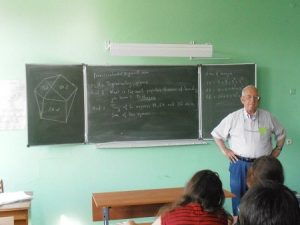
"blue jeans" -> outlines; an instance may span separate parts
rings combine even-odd
[[[248,188],[246,183],[247,177],[247,172],[249,168],[252,164],[252,162],[247,162],[240,160],[236,161],[238,162],[233,163],[231,162],[229,167],[230,177],[230,185],[231,191],[236,197],[232,199],[232,205],[233,215],[236,216],[238,215],[238,209],[240,202],[241,197],[245,194]]]

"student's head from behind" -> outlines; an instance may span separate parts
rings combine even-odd
[[[224,199],[225,199],[221,181],[217,173],[210,170],[202,170],[193,175],[193,176],[186,185],[184,192],[183,200],[182,205],[192,202],[196,202],[201,204],[205,211],[212,212],[222,209],[224,203]]]
[[[252,165],[248,171],[247,180],[247,184],[249,188],[256,184],[260,184],[266,181],[272,181],[277,182],[283,184],[284,182],[284,172],[283,167],[281,163],[277,158],[270,156],[262,156],[255,160]]]
[[[300,225],[300,209],[296,198],[294,193],[288,188],[282,184],[278,183],[271,182],[267,182],[262,185],[256,185],[249,189],[242,199],[239,208],[240,211],[238,224],[241,225]]]

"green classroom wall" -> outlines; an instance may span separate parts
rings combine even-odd
[[[150,1],[142,0],[53,0],[49,1],[37,0],[0,0],[0,80],[10,79],[25,80],[25,63],[62,64],[73,64],[84,63],[96,65],[107,64],[172,64],[228,63],[257,62],[258,85],[262,98],[261,107],[271,111],[286,128],[288,136],[293,141],[291,145],[286,145],[280,158],[285,168],[286,184],[294,190],[300,191],[299,171],[300,167],[300,122],[299,118],[300,50],[300,0],[275,1],[245,0],[154,0]],[[27,130],[0,131],[0,176],[4,181],[6,191],[30,190],[34,193],[31,210],[31,225],[89,225],[103,223],[92,221],[91,197],[93,192],[99,192],[183,186],[193,173],[201,169],[209,168],[219,173],[225,188],[229,189],[228,161],[218,150],[215,144],[209,140],[208,145],[144,148],[114,149],[98,149],[93,145],[73,144],[31,147],[27,148]],[[119,42],[146,43],[209,43],[213,44],[215,57],[224,59],[189,60],[189,58],[135,57],[111,57],[105,49],[105,41]],[[290,95],[290,89],[296,89],[295,95]],[[230,202],[226,201],[226,207],[230,212]]]

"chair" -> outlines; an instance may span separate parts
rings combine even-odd
[[[0,183],[0,193],[3,193],[4,191],[3,180],[1,178]]]
[[[296,197],[299,203],[299,208],[300,206],[300,193],[296,193]]]

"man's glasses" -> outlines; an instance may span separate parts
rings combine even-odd
[[[247,95],[243,96],[246,100],[252,100],[253,99],[255,101],[259,101],[260,100],[260,96],[256,96]]]

